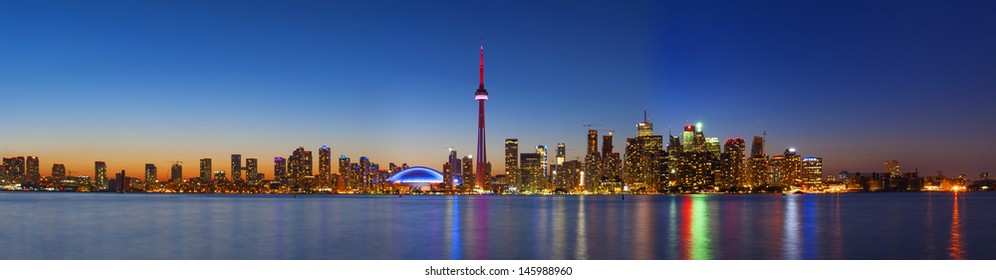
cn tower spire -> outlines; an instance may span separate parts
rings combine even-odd
[[[484,58],[483,41],[483,37],[481,37],[480,54],[480,63],[479,70],[480,74],[479,83],[479,89],[484,89]]]

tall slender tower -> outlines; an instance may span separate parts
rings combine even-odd
[[[479,83],[479,87],[475,94],[475,99],[479,104],[479,113],[478,136],[477,150],[476,169],[476,187],[486,187],[486,181],[487,176],[485,168],[487,163],[486,157],[485,136],[485,116],[484,103],[488,98],[488,93],[484,85],[484,60],[483,39],[482,37],[480,50]]]

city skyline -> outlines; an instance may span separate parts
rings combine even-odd
[[[616,131],[615,147],[623,147],[647,107],[658,136],[701,121],[710,137],[749,139],[766,131],[768,155],[794,146],[802,156],[822,156],[826,175],[842,171],[881,171],[884,161],[899,160],[904,172],[919,168],[920,174],[975,175],[993,169],[996,152],[984,148],[996,135],[985,127],[987,102],[973,102],[996,89],[992,79],[996,56],[984,50],[996,47],[984,8],[963,4],[916,3],[903,13],[883,2],[802,3],[771,10],[734,5],[639,3],[625,8],[584,2],[568,8],[545,2],[494,7],[481,2],[442,8],[409,3],[414,12],[399,9],[364,20],[380,11],[376,4],[342,7],[313,4],[275,9],[208,3],[197,13],[163,3],[137,3],[124,7],[95,3],[50,7],[8,2],[0,18],[0,37],[20,38],[17,44],[0,46],[0,89],[8,107],[0,156],[39,156],[42,175],[56,162],[75,174],[93,175],[95,161],[105,162],[111,174],[123,169],[136,176],[148,162],[157,165],[160,180],[169,178],[168,167],[176,160],[187,164],[183,178],[198,177],[197,160],[213,158],[215,170],[224,170],[232,153],[261,160],[259,171],[273,178],[273,157],[287,157],[298,145],[312,152],[328,144],[331,154],[440,169],[451,146],[462,156],[474,154],[473,109],[466,90],[474,85],[478,37],[488,37],[490,89],[502,93],[489,101],[489,155],[503,155],[505,138],[517,138],[524,153],[538,145],[565,143],[567,159],[584,158],[585,123],[603,124],[595,129]],[[807,19],[790,15],[815,10],[830,18]],[[951,33],[943,45],[918,37]],[[503,163],[491,156],[492,174],[504,173]],[[742,23],[767,27],[763,33],[737,27]],[[232,8],[223,16],[203,11]],[[157,11],[151,19],[137,20],[144,12]],[[949,12],[935,12],[936,5],[950,8]],[[132,26],[116,24],[123,20],[136,20]],[[478,15],[495,22],[473,22]],[[882,19],[881,10],[897,11]],[[571,9],[564,13],[548,13],[559,8]],[[649,11],[664,11],[664,19]]]

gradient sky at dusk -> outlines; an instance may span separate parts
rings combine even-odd
[[[196,176],[198,158],[213,157],[215,170],[227,170],[230,153],[261,159],[260,170],[272,178],[272,157],[289,155],[299,145],[316,152],[321,145],[331,145],[334,155],[367,156],[385,168],[389,161],[440,168],[451,145],[462,155],[473,153],[476,142],[476,90],[479,37],[485,37],[486,65],[488,154],[496,173],[502,172],[503,138],[519,137],[521,153],[536,145],[566,142],[570,160],[582,156],[587,123],[603,124],[597,129],[616,131],[615,149],[621,153],[646,107],[659,135],[690,122],[703,122],[706,137],[751,137],[767,129],[769,155],[793,146],[804,156],[823,156],[826,174],[842,171],[881,171],[884,160],[900,160],[904,170],[918,169],[925,175],[965,173],[976,179],[980,171],[996,171],[994,101],[996,91],[996,3],[990,1],[684,1],[680,2],[538,1],[358,1],[351,3],[292,1],[6,1],[0,4],[0,121],[0,156],[39,155],[44,175],[56,161],[81,174],[92,175],[94,160],[106,161],[111,172],[123,169],[137,176],[147,162],[156,163],[165,179],[171,161],[183,160],[185,177]]]

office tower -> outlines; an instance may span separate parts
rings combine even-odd
[[[891,176],[891,177],[896,178],[900,177],[901,175],[899,162],[895,160],[890,160],[892,161],[886,161],[884,165],[885,165],[885,172]]]
[[[355,191],[363,192],[364,190],[362,189],[363,185],[363,169],[359,163],[350,163],[349,168],[349,181],[353,182],[351,188]]]
[[[181,164],[179,162],[175,163],[171,166],[171,173],[170,182],[182,182],[182,168]]]
[[[541,171],[542,169],[544,179],[546,179],[547,178],[546,173],[547,175],[550,171],[548,161],[547,145],[537,145],[536,148],[535,152],[540,155],[541,159]]]
[[[731,190],[746,186],[745,141],[741,138],[731,138],[725,142],[722,154],[720,158],[721,180],[720,186]]]
[[[791,187],[798,186],[802,183],[802,179],[800,175],[801,165],[801,157],[797,155],[795,149],[786,149],[783,156],[773,158],[772,162],[774,163],[775,176],[778,183],[782,186],[787,186]]]
[[[218,171],[214,171],[214,181],[217,182],[223,182],[227,180],[225,171],[223,170],[216,170]]]
[[[624,183],[631,191],[642,192],[656,192],[663,191],[666,184],[664,176],[666,170],[664,166],[665,158],[665,154],[663,144],[663,137],[659,135],[653,135],[653,125],[646,116],[646,110],[644,110],[644,121],[637,123],[637,137],[626,139],[624,174]]]
[[[57,181],[65,180],[66,178],[66,169],[64,164],[62,164],[54,163],[52,169],[51,176],[53,180],[59,182]]]
[[[95,161],[95,172],[94,178],[96,185],[98,189],[103,190],[108,187],[107,168],[106,163],[102,161]]]
[[[528,192],[535,192],[540,191],[543,185],[542,180],[543,180],[542,161],[541,155],[537,153],[522,153],[520,156],[521,163],[520,169],[522,178],[520,180],[522,184],[521,191]]]
[[[685,151],[692,151],[692,144],[694,141],[695,132],[696,128],[693,124],[686,124],[683,131],[681,135],[682,139],[681,144],[682,142],[682,149]]]
[[[644,121],[637,124],[637,137],[653,136],[653,125],[650,121],[649,123],[649,118],[647,117],[647,113],[645,108],[644,111]]]
[[[158,182],[157,177],[157,169],[155,165],[151,163],[149,163],[145,165],[145,182],[148,183],[153,183]]]
[[[510,187],[520,185],[519,181],[520,177],[519,166],[518,139],[514,138],[509,138],[505,140],[505,177],[506,181],[505,184]]]
[[[479,72],[480,76],[479,87],[475,93],[475,99],[479,104],[478,136],[477,151],[477,170],[476,185],[483,188],[486,184],[486,177],[490,175],[485,169],[487,161],[486,159],[485,122],[485,108],[484,104],[487,99],[488,101],[488,92],[485,88],[484,83],[484,61],[483,38],[480,51],[480,63]]]
[[[242,168],[243,170],[241,156],[240,154],[231,154],[231,168],[230,172],[231,174],[231,178],[233,182],[237,182],[242,181]]]
[[[352,188],[352,184],[355,184],[355,181],[351,181],[349,174],[350,158],[345,155],[341,155],[338,162],[339,175],[341,179],[342,183],[341,184],[346,188]]]
[[[200,163],[199,178],[202,183],[206,183],[211,182],[212,176],[212,161],[209,157],[200,159]]]
[[[562,165],[566,160],[566,150],[565,143],[558,143],[557,147],[556,160],[556,164],[558,165]]]
[[[474,162],[471,155],[468,155],[463,158],[462,163],[462,172],[461,177],[464,178],[463,185],[461,186],[463,190],[469,190],[474,188],[476,182],[470,179],[475,178],[474,169]]]
[[[41,177],[39,167],[39,160],[37,156],[27,156],[26,159],[26,181],[32,184],[36,184],[40,182]]]
[[[274,180],[280,183],[285,185],[288,183],[287,176],[287,161],[282,157],[274,157]]]
[[[249,185],[255,186],[261,184],[262,182],[261,178],[259,178],[258,165],[258,160],[255,158],[246,158],[246,180]]]
[[[331,149],[327,146],[322,146],[319,151],[319,172],[318,177],[320,185],[327,186],[331,183],[332,176],[331,163]]]
[[[823,186],[823,181],[822,158],[818,157],[806,157],[801,160],[801,173],[802,184],[807,187],[812,188],[819,188]]]

